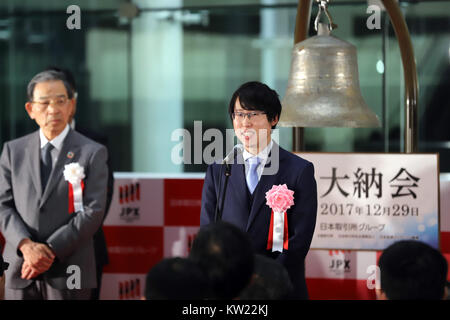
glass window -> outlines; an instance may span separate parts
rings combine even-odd
[[[76,128],[86,128],[106,136],[114,171],[156,172],[164,173],[201,172],[207,168],[202,153],[211,151],[212,143],[223,147],[214,154],[219,158],[228,150],[226,130],[233,128],[226,110],[232,94],[240,84],[252,80],[263,81],[284,96],[289,75],[297,1],[257,0],[212,1],[208,0],[134,1],[140,11],[136,17],[126,17],[130,10],[125,10],[121,1],[77,1],[81,14],[81,29],[70,29],[66,26],[71,14],[66,12],[72,1],[51,1],[44,5],[26,1],[7,0],[0,5],[0,143],[25,135],[38,128],[25,112],[26,86],[33,75],[49,66],[56,66],[71,70],[77,83],[78,93]],[[362,94],[368,104],[381,120],[382,128],[304,128],[305,151],[337,152],[402,152],[404,147],[404,82],[399,47],[388,16],[383,10],[380,16],[380,28],[367,28],[367,1],[332,1],[328,9],[338,27],[332,34],[357,46],[360,85]],[[419,82],[419,152],[440,152],[441,172],[450,172],[450,133],[447,124],[450,119],[450,103],[447,92],[450,71],[450,1],[401,1],[401,7],[412,37]],[[279,128],[277,133],[281,146],[292,150],[292,128]],[[318,8],[313,4],[309,36],[315,35],[312,24]],[[186,162],[173,161],[180,157],[182,148]],[[222,132],[222,139],[216,142],[217,132]]]

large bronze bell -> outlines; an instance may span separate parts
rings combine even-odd
[[[368,107],[363,98],[360,91],[357,62],[356,47],[349,43],[330,35],[330,31],[325,24],[320,23],[318,27],[318,35],[298,43],[293,47],[291,70],[286,93],[282,101],[283,110],[279,124],[288,127],[380,127],[380,121],[374,112]]]

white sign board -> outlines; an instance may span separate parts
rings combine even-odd
[[[439,248],[439,179],[438,154],[395,154],[331,153],[297,153],[297,155],[312,162],[315,168],[315,175],[318,191],[318,206],[316,226],[311,248],[320,249],[345,249],[382,250],[394,242],[401,240],[419,240],[427,243],[435,248]]]

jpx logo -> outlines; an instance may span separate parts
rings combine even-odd
[[[123,205],[124,204],[132,204],[136,202],[136,201],[140,201],[140,183],[132,183],[128,184],[119,186],[119,203]],[[138,220],[140,217],[139,207],[134,206],[130,206],[124,205],[120,213],[120,219],[121,219],[127,222]]]
[[[135,202],[140,200],[140,184],[138,183],[131,183],[133,184],[128,184],[123,186],[119,186],[119,200],[120,204]]]
[[[120,219],[121,219],[127,222],[131,222],[139,219],[140,217],[139,207],[123,207],[121,212],[120,215]]]
[[[351,268],[350,267],[350,260],[342,259],[332,259],[330,264],[329,269],[334,271],[349,272],[350,272]]]
[[[345,273],[351,272],[351,268],[350,264],[351,260],[346,258],[343,251],[342,252],[342,253],[338,251],[331,251],[330,249],[329,254],[332,258],[328,268],[332,272],[338,275]]]
[[[122,300],[139,299],[141,296],[141,290],[140,279],[130,279],[132,280],[128,280],[119,282],[119,299]]]

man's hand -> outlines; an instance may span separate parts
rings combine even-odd
[[[34,242],[29,239],[25,239],[20,242],[18,249],[22,252],[24,258],[24,262],[22,268],[22,278],[26,279],[30,279],[48,270],[51,266],[54,260],[55,255],[51,249],[45,244]]]
[[[41,273],[37,271],[37,270],[33,268],[25,261],[23,262],[21,273],[21,278],[28,280],[30,280],[36,277]]]

